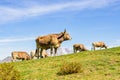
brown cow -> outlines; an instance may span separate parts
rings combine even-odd
[[[30,60],[30,57],[28,53],[26,52],[19,51],[15,51],[11,53],[12,56],[12,60],[13,62],[17,60],[15,59],[23,60],[21,61],[26,60]]]
[[[51,49],[51,56],[53,52],[53,48],[54,50],[54,54],[55,52],[54,56],[56,53],[59,46],[60,48],[60,46],[63,41],[70,40],[71,39],[70,35],[66,32],[66,29],[65,31],[57,34],[50,34],[43,36],[39,36],[36,40],[36,41],[37,52],[38,56],[40,51],[40,57],[42,58],[42,53],[43,49],[47,49],[45,50],[50,49]],[[40,48],[42,50],[39,51]],[[39,59],[39,56],[38,57]]]
[[[78,51],[80,52],[81,51],[86,51],[87,50],[84,46],[83,44],[74,44],[73,47],[74,53]]]
[[[92,43],[93,49],[94,51],[95,49],[95,47],[100,47],[100,49],[103,48],[107,49],[107,47],[104,42],[94,42]]]
[[[33,57],[38,57],[38,53],[37,55],[36,50],[32,50],[30,53],[31,59],[35,58]],[[46,51],[47,50],[43,50],[42,55],[44,58],[48,57],[48,55]]]

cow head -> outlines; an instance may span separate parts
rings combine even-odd
[[[61,34],[58,38],[58,39],[62,39],[61,38],[65,40],[69,40],[72,39],[70,35],[68,35],[70,34],[66,32],[66,28],[63,33],[62,31],[60,34]]]
[[[30,60],[32,58],[28,55],[27,54],[27,59],[25,60]]]
[[[68,35],[70,34],[66,32],[66,31],[65,29],[63,34],[64,34],[63,38],[64,36],[64,40],[68,40],[72,39],[70,35]]]
[[[107,48],[109,47],[105,45],[104,46],[106,50]]]

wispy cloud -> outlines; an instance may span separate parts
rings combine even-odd
[[[32,37],[25,37],[21,38],[10,38],[0,39],[0,43],[7,43],[14,42],[27,41],[34,40],[36,38]]]
[[[108,43],[109,47],[113,47],[120,46],[120,39],[116,40],[115,40]]]
[[[38,16],[46,14],[60,11],[69,10],[79,10],[98,8],[102,8],[118,1],[120,0],[99,0],[101,1],[95,0],[81,0],[79,1],[74,1],[62,3],[54,3],[47,5],[45,5],[35,4],[36,3],[38,2],[35,2],[34,5],[31,4],[30,6],[26,5],[28,6],[17,7],[19,6],[15,7],[17,6],[12,7],[4,6],[5,5],[0,6],[0,22],[4,22],[8,21],[21,19],[29,17]],[[23,5],[24,5],[27,3],[25,2]]]

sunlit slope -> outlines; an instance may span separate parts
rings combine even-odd
[[[12,64],[14,64],[16,69],[20,71],[22,78],[22,80],[120,80],[120,47],[116,47],[114,48],[106,49],[106,50],[88,51],[78,53],[74,53],[67,55],[59,56],[55,57],[51,57],[40,59],[26,61],[20,62],[16,62]],[[65,62],[78,62],[82,64],[83,71],[82,73],[78,73],[67,75],[59,75],[57,74],[60,69],[61,65]]]

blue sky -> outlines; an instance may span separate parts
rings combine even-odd
[[[120,0],[1,0],[0,3],[0,59],[2,59],[6,57],[6,56],[10,56],[12,51],[25,51],[29,52],[34,49],[36,48],[35,39],[37,37],[42,35],[46,35],[52,33],[58,33],[64,31],[64,29],[67,29],[72,38],[72,40],[63,42],[61,46],[61,47],[70,48],[72,49],[72,45],[76,43],[80,43],[84,44],[89,50],[92,42],[97,41],[104,41],[108,46],[109,47],[119,46],[120,44],[120,36],[119,38],[120,32]]]

